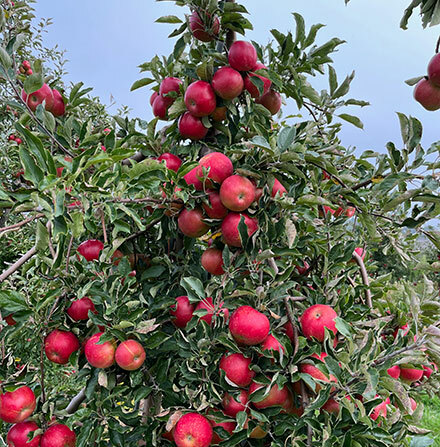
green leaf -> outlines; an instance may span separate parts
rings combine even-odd
[[[340,118],[350,123],[359,128],[363,129],[363,124],[361,120],[358,117],[347,114],[340,114],[339,117]]]
[[[292,127],[287,127],[283,128],[279,134],[277,141],[277,144],[281,151],[286,151],[292,144],[295,138],[296,134],[296,130],[295,126],[290,126]]]
[[[11,290],[0,290],[0,309],[4,309],[12,313],[17,312],[28,309],[28,306],[26,302],[25,297],[20,294],[19,292]]]
[[[45,225],[40,221],[37,222],[36,235],[36,246],[37,250],[42,251],[43,251],[48,247],[49,241],[49,234],[47,229]]]
[[[42,170],[37,166],[34,160],[27,150],[21,145],[19,149],[19,153],[21,161],[23,167],[25,172],[24,177],[28,180],[32,181],[36,186],[44,177]]]
[[[133,91],[140,88],[148,85],[154,82],[155,82],[155,80],[150,78],[143,78],[134,82],[130,89],[130,91]]]
[[[143,342],[143,346],[148,349],[154,349],[158,347],[163,343],[171,337],[167,334],[163,332],[158,331],[152,335],[145,341]]]
[[[295,19],[296,25],[296,29],[295,44],[298,46],[303,46],[301,45],[305,38],[305,23],[303,18],[300,14],[296,13],[292,13]]]
[[[196,299],[202,299],[206,298],[203,283],[198,278],[192,277],[185,277],[181,279],[180,284],[187,292],[189,297]]]
[[[23,85],[24,91],[28,94],[35,92],[41,88],[43,84],[43,80],[42,73],[34,72],[31,76],[27,76],[25,80]]]
[[[173,24],[182,23],[182,20],[176,16],[172,15],[166,15],[168,16],[163,16],[159,18],[154,22],[159,23],[168,23]]]
[[[0,45],[0,62],[1,64],[5,70],[9,69],[12,65],[12,61],[9,55],[6,50],[2,47]]]
[[[335,99],[343,96],[347,94],[349,90],[350,86],[351,83],[354,78],[355,73],[354,71],[350,74],[352,75],[347,76],[343,82],[336,90],[332,96]]]

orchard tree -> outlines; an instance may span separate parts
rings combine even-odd
[[[33,47],[30,4],[2,0],[0,14],[0,58],[1,136],[0,241],[9,254],[0,277],[1,343],[0,358],[0,439],[8,446],[23,447],[176,445],[180,447],[206,447],[210,445],[335,446],[426,446],[433,442],[418,425],[423,412],[419,394],[438,391],[437,365],[440,361],[440,304],[437,287],[426,275],[417,287],[403,277],[397,286],[390,272],[370,268],[372,260],[399,259],[405,266],[415,259],[411,243],[419,234],[440,250],[440,234],[425,225],[438,216],[437,165],[429,155],[439,153],[439,144],[421,148],[422,125],[416,118],[398,114],[403,142],[387,144],[385,153],[368,151],[359,156],[343,147],[338,135],[344,123],[362,128],[362,123],[349,109],[369,104],[348,96],[353,74],[339,80],[331,58],[344,42],[336,37],[325,43],[317,37],[322,24],[307,27],[301,14],[293,13],[295,32],[272,29],[273,41],[266,46],[247,40],[245,34],[252,26],[244,6],[233,1],[175,0],[182,14],[160,17],[157,22],[178,25],[169,37],[175,40],[172,54],[143,63],[139,68],[148,74],[133,84],[132,90],[149,86],[154,120],[132,119],[122,112],[112,117],[82,83],[66,87],[62,82],[62,55]],[[328,77],[328,88],[319,92],[311,86],[316,75]],[[295,115],[282,114],[286,103],[297,108]],[[426,264],[426,273],[440,269],[436,263]]]

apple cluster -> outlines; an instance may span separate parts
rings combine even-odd
[[[14,134],[12,134],[8,137],[8,141],[13,141],[18,145],[22,144],[22,139],[18,137]]]
[[[20,66],[18,72],[19,74],[23,74],[24,75],[29,76],[33,74],[33,72],[31,68],[30,62],[26,60],[24,60]]]
[[[421,79],[416,85],[414,91],[414,97],[427,111],[434,111],[440,109],[440,53],[438,53],[430,60],[428,67],[428,75]]]
[[[178,121],[179,134],[185,139],[198,140],[203,139],[207,134],[209,129],[204,124],[203,120],[209,117],[215,121],[222,121],[226,118],[227,108],[225,104],[236,99],[246,90],[260,104],[269,110],[272,115],[277,114],[281,107],[281,94],[271,89],[271,81],[256,72],[262,69],[268,69],[263,64],[257,61],[257,53],[255,48],[251,43],[243,41],[236,41],[231,46],[228,53],[229,66],[220,67],[213,76],[211,82],[196,80],[187,87],[184,93],[184,101],[187,111],[181,115]],[[167,77],[160,83],[159,92],[153,92],[150,100],[153,110],[153,114],[160,119],[168,120],[168,110],[183,88],[183,83],[180,79],[173,77]],[[193,34],[200,37],[202,31],[198,28],[200,17],[196,12],[190,17],[190,27],[192,23]],[[259,79],[262,86],[262,92],[252,80]]]
[[[23,100],[34,113],[38,105],[45,103],[45,109],[53,114],[54,116],[59,117],[63,116],[65,113],[65,105],[64,100],[60,92],[56,89],[52,89],[45,83],[41,88],[36,91],[28,94],[22,89],[21,96]]]

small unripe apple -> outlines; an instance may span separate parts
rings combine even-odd
[[[244,345],[254,345],[262,343],[268,335],[270,330],[270,324],[268,318],[262,313],[250,306],[245,305],[238,308],[234,311],[230,319],[229,328],[231,334],[237,343]]]
[[[229,213],[224,219],[221,226],[222,235],[224,240],[227,245],[235,247],[241,247],[242,243],[238,227],[242,216],[244,219],[244,223],[247,228],[247,232],[249,237],[257,231],[258,227],[258,221],[254,218],[249,217],[247,214],[241,213]]]
[[[199,140],[204,138],[208,132],[208,128],[205,127],[201,119],[192,115],[190,112],[185,112],[179,119],[178,123],[178,127],[180,135],[184,138],[188,138],[192,140]]]
[[[235,41],[231,46],[228,53],[228,60],[231,67],[236,70],[241,71],[249,71],[253,70],[256,65],[257,61],[257,53],[255,47],[251,43],[244,41]]]
[[[188,86],[184,96],[184,101],[187,108],[191,115],[198,117],[207,116],[214,112],[216,105],[216,99],[214,90],[208,82],[199,80],[194,82]]]
[[[214,75],[212,79],[211,84],[216,94],[223,99],[228,100],[232,100],[241,94],[243,90],[244,84],[243,79],[240,73],[232,68],[227,66],[219,69]]]
[[[27,386],[23,386],[13,391],[0,394],[0,419],[8,423],[17,423],[22,422],[26,419],[31,416],[36,406],[36,400],[33,391]]]
[[[76,447],[76,436],[74,432],[70,429],[65,424],[56,424],[51,426],[42,434],[41,440],[40,447]]]
[[[187,413],[180,418],[174,429],[173,437],[177,447],[208,447],[211,443],[213,435],[213,430],[211,425],[205,417],[198,413]]]
[[[146,357],[145,351],[141,344],[137,340],[130,339],[120,343],[115,352],[115,360],[119,367],[125,370],[130,371],[136,370],[140,368],[144,362]]]
[[[206,17],[202,18],[199,11],[194,11],[189,18],[189,27],[191,32],[195,38],[203,42],[209,42],[215,39],[215,37],[219,34],[220,26],[219,18],[215,15],[213,19],[210,14],[205,14]]]
[[[222,204],[221,200],[220,195],[217,191],[213,190],[209,190],[208,195],[209,205],[205,203],[202,203],[202,207],[203,207],[207,215],[212,219],[223,219],[228,213],[228,209]]]
[[[304,312],[300,319],[300,323],[303,334],[309,339],[314,338],[320,342],[324,341],[325,331],[325,327],[336,335],[337,333],[336,325],[334,320],[337,316],[337,314],[331,306],[321,304],[317,304],[310,307]]]
[[[162,162],[164,159],[167,168],[177,172],[182,163],[182,160],[177,156],[173,154],[166,152],[158,157],[157,161]]]
[[[12,426],[8,432],[6,439],[7,445],[9,447],[39,447],[40,443],[41,435],[34,436],[31,442],[28,436],[33,437],[32,432],[39,430],[38,425],[34,422],[26,421],[28,422],[24,422],[18,423]]]
[[[250,180],[245,177],[238,175],[232,175],[224,180],[220,189],[220,198],[223,205],[231,211],[243,211],[249,207],[255,200],[255,186]]]
[[[91,239],[81,243],[78,247],[77,251],[81,255],[88,261],[99,260],[100,252],[104,249],[104,244],[100,241],[95,239]]]
[[[202,210],[200,208],[196,208],[191,210],[185,208],[179,215],[178,220],[178,226],[181,232],[188,237],[197,238],[203,235],[208,232],[210,227],[203,221],[204,218]]]
[[[415,87],[414,92],[414,96],[415,100],[421,104],[426,110],[430,111],[434,111],[440,109],[440,88],[436,87],[429,79],[424,78],[419,81]]]
[[[272,115],[274,115],[278,113],[281,108],[282,103],[281,94],[273,90],[269,90],[268,92],[259,98],[256,99],[256,103],[263,105],[267,110],[269,110]]]
[[[229,416],[235,418],[237,414],[242,411],[248,411],[248,392],[244,390],[241,390],[237,401],[232,395],[226,392],[222,400],[222,404],[224,413]]]
[[[254,371],[250,369],[251,359],[246,357],[240,353],[234,353],[232,354],[226,354],[221,358],[219,368],[224,371],[227,379],[231,382],[240,387],[246,387],[250,384],[253,379],[255,375]]]
[[[105,343],[99,344],[98,343],[104,332],[100,332],[95,334],[87,340],[84,350],[86,358],[89,364],[94,367],[99,368],[108,368],[114,364],[115,356],[116,344],[114,340],[103,342]]]
[[[249,93],[250,93],[253,98],[257,98],[262,96],[268,92],[271,86],[272,82],[267,78],[258,74],[254,73],[257,70],[264,69],[268,69],[264,64],[257,62],[251,73],[250,73],[244,77],[244,86]],[[260,79],[263,83],[263,92],[260,94],[259,90],[256,85],[251,81],[252,77],[256,77]]]
[[[209,248],[202,254],[201,261],[202,267],[208,272],[214,275],[221,275],[225,273],[223,269],[223,251],[217,248]]]
[[[79,349],[80,345],[77,337],[71,332],[63,331],[56,329],[49,334],[45,339],[44,343],[44,347],[47,358],[54,363],[63,364],[67,364],[71,354]]]
[[[200,321],[201,320],[205,321],[208,325],[212,325],[212,319],[214,315],[215,307],[212,297],[208,297],[198,303],[195,310],[199,310],[203,309],[208,310],[206,314],[200,317]],[[228,321],[229,315],[229,310],[223,307],[224,302],[222,301],[217,304],[218,308],[216,312],[216,316],[223,314],[224,319]]]

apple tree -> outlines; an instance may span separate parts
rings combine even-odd
[[[3,150],[0,156],[0,239],[2,243],[0,283],[0,439],[5,445],[19,447],[176,445],[180,447],[206,447],[210,445],[335,446],[429,446],[433,441],[419,425],[424,408],[418,396],[439,391],[437,365],[440,361],[440,300],[431,274],[439,269],[436,262],[426,262],[418,284],[404,275],[397,282],[392,270],[381,269],[386,260],[408,269],[417,259],[413,241],[422,239],[436,250],[440,249],[440,237],[434,227],[439,203],[437,166],[438,142],[425,150],[421,145],[422,125],[417,118],[398,114],[403,141],[360,154],[344,147],[338,135],[343,125],[364,126],[352,110],[369,104],[348,96],[353,73],[341,78],[331,58],[344,42],[336,37],[326,42],[319,38],[320,23],[307,27],[303,16],[293,13],[293,31],[272,29],[273,41],[265,45],[245,39],[252,26],[245,6],[232,1],[176,0],[176,15],[160,17],[157,22],[172,25],[173,53],[140,64],[142,75],[131,90],[148,87],[154,119],[130,118],[124,111],[112,117],[83,84],[63,85],[63,53],[43,50],[30,23],[34,12],[28,3],[2,0],[0,12],[0,137]],[[328,88],[318,91],[312,85],[316,76],[328,78]],[[287,106],[296,110],[292,116],[282,112]]]

